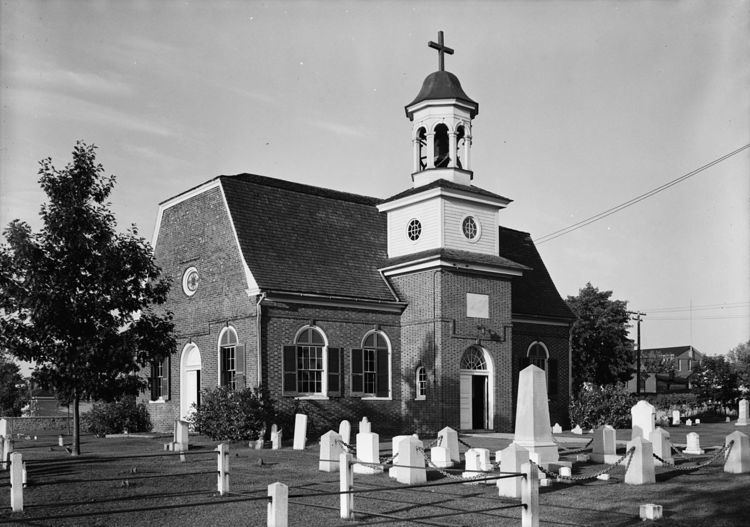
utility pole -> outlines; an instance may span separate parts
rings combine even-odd
[[[640,396],[641,392],[641,330],[640,332],[642,318],[647,314],[639,311],[628,311],[627,313],[634,316],[637,323],[637,359],[636,370],[637,368],[636,377],[637,382],[636,385],[636,394]]]

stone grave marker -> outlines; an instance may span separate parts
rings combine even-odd
[[[637,437],[642,437],[647,440],[655,428],[655,410],[654,406],[644,400],[639,400],[631,409],[631,419],[632,425],[631,440]]]
[[[728,423],[731,421],[730,417],[728,416],[725,417],[725,422]]]
[[[681,424],[681,418],[680,411],[678,410],[673,410],[672,413],[672,426],[677,426]]]
[[[695,420],[695,424],[698,425],[702,424],[701,423],[701,419],[700,418],[696,418]]]
[[[574,434],[578,435],[582,435],[583,433],[583,432],[582,428],[578,425],[577,425],[570,431]]]
[[[635,447],[632,459],[627,469],[625,476],[625,483],[633,485],[651,484],[656,482],[655,475],[653,452],[652,444],[641,436],[637,436],[626,444],[629,451],[631,447]]]
[[[9,424],[7,420],[7,419],[2,418],[4,419],[0,419],[0,437],[8,437],[9,433]]]
[[[492,468],[489,449],[483,448],[471,448],[465,452],[465,472],[461,473],[463,478],[470,479],[484,476],[483,472],[490,472]],[[476,481],[473,483],[490,484],[492,483],[489,481]]]
[[[616,462],[619,458],[616,454],[616,431],[611,425],[603,425],[595,430],[590,457],[595,462],[608,464]]]
[[[307,430],[308,416],[304,414],[295,414],[295,423],[293,443],[293,450],[304,450],[306,443],[306,434]]]
[[[350,445],[351,443],[351,423],[347,420],[341,420],[339,427],[339,432],[338,432],[341,437],[341,439],[345,444]]]
[[[693,422],[692,419],[687,419],[685,422],[685,426],[689,427],[693,426]]]
[[[447,447],[439,446],[435,446],[430,449],[430,456],[432,464],[440,468],[448,468],[452,467],[454,463],[451,459],[449,450]]]
[[[356,452],[357,458],[364,462],[376,464],[380,463],[379,454],[379,434],[370,432],[361,432],[356,435]],[[379,466],[373,466],[356,463],[353,467],[353,473],[370,475],[382,472],[383,468]]]
[[[687,444],[686,448],[683,452],[687,454],[701,455],[706,452],[700,447],[700,438],[698,433],[692,432],[688,433],[686,438]]]
[[[561,434],[563,431],[561,426],[557,423],[555,423],[552,428],[552,433],[555,434]]]
[[[404,484],[415,484],[426,483],[425,459],[422,453],[417,449],[423,449],[423,442],[412,436],[407,436],[404,440],[399,443],[397,453],[398,464],[407,466],[410,468],[400,467],[396,477],[397,481]]]
[[[750,440],[747,435],[739,431],[735,431],[725,438],[725,445],[729,445],[730,442],[734,441],[733,445],[726,458],[724,466],[724,472],[733,473],[746,473],[750,472]]]
[[[339,434],[331,430],[322,435],[320,439],[319,471],[328,472],[335,472],[339,470],[339,457],[344,451],[340,442],[341,438]]]
[[[459,448],[458,435],[457,431],[449,427],[446,427],[438,432],[438,445],[448,449],[451,461],[455,463],[460,463],[460,452]]]
[[[371,424],[366,416],[364,417],[363,417],[359,424],[359,433],[371,433]]]
[[[546,372],[535,365],[529,365],[520,372],[519,377],[515,431],[513,442],[529,451],[530,455],[535,453],[539,455],[540,464],[545,465],[559,460],[558,446],[554,441],[551,433],[547,389]]]
[[[673,464],[674,460],[671,453],[672,452],[669,432],[658,426],[652,433],[650,438],[652,445],[653,453],[665,461],[667,465]],[[654,458],[654,462],[655,466],[662,466],[666,464],[658,459]]]
[[[502,472],[520,472],[523,464],[529,462],[529,454],[527,450],[513,443],[511,443],[508,447],[496,453],[496,461],[499,461]],[[522,478],[517,477],[515,478],[503,478],[496,481],[499,496],[514,498],[521,498]]]
[[[394,464],[401,464],[398,453],[399,453],[399,449],[400,443],[407,440],[413,436],[406,435],[400,435],[392,437],[392,448],[391,450]],[[388,473],[389,477],[397,479],[398,478],[398,474],[401,469],[398,467],[390,467]]]
[[[750,425],[750,412],[747,399],[742,399],[739,401],[738,412],[738,419],[735,425],[738,426],[745,426]]]
[[[273,424],[271,430],[271,436],[270,434],[272,449],[277,450],[281,449],[282,439],[282,431],[279,429],[277,424]]]
[[[175,451],[185,451],[189,450],[189,423],[185,421],[177,419],[179,420],[175,420],[174,427],[174,435]]]

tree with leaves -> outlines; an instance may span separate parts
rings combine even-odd
[[[690,377],[691,391],[697,395],[699,401],[704,402],[732,403],[738,397],[738,377],[731,364],[723,355],[704,357],[700,362],[695,364]]]
[[[42,230],[35,234],[25,222],[14,220],[4,232],[7,243],[0,246],[0,344],[18,358],[36,363],[33,376],[44,388],[54,390],[60,400],[71,404],[73,409],[73,455],[80,455],[79,401],[92,399],[109,401],[142,391],[148,382],[138,372],[154,361],[162,360],[176,348],[171,313],[159,311],[159,305],[165,302],[170,283],[161,277],[149,243],[139,236],[134,224],[126,233],[118,232],[108,199],[115,183],[115,176],[105,176],[103,167],[95,162],[95,146],[78,142],[73,151],[73,161],[62,170],[57,170],[49,158],[40,162],[39,182],[48,199],[41,207]]]
[[[568,305],[577,317],[571,332],[573,389],[577,392],[584,382],[591,382],[597,385],[605,385],[628,381],[635,371],[632,365],[634,360],[633,342],[628,338],[629,318],[626,301],[611,299],[612,291],[602,291],[588,283],[576,296],[569,296],[566,301]]]
[[[750,340],[739,344],[734,348],[729,351],[727,357],[734,370],[737,375],[741,391],[745,394],[750,392]]]
[[[16,417],[21,415],[22,409],[28,401],[28,391],[26,382],[21,375],[19,366],[8,357],[7,353],[0,349],[0,416]]]

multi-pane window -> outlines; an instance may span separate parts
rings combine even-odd
[[[415,381],[416,387],[416,399],[420,400],[426,398],[427,382],[427,376],[425,368],[421,366],[416,369],[416,377]]]
[[[283,384],[282,389],[284,395],[335,396],[340,396],[343,388],[341,375],[342,349],[326,346],[325,338],[320,328],[309,326],[304,328],[298,333],[293,346],[283,346]]]
[[[366,335],[362,342],[362,349],[352,349],[351,378],[352,393],[357,395],[377,397],[390,397],[390,348],[385,334],[379,331],[374,331]]]
[[[547,359],[547,351],[543,344],[538,342],[534,342],[528,350],[527,355],[530,364],[532,364],[546,371]]]
[[[464,352],[461,360],[460,367],[461,369],[470,370],[487,370],[488,368],[482,349],[478,346],[472,346]]]
[[[297,339],[297,392],[304,393],[322,393],[322,381],[324,372],[323,355],[324,342],[321,334],[312,328],[308,328],[301,333]]]
[[[416,219],[411,219],[407,227],[407,234],[410,240],[415,241],[420,237],[422,228],[420,221]]]
[[[473,217],[469,216],[463,220],[462,225],[462,230],[464,235],[467,239],[472,240],[477,237],[478,233],[478,227],[476,221]]]
[[[220,367],[219,376],[219,385],[229,388],[233,390],[242,388],[244,377],[244,346],[239,345],[236,331],[231,327],[227,327],[222,331],[219,341],[219,363]]]
[[[151,365],[151,375],[150,379],[151,389],[151,395],[150,399],[153,401],[160,400],[168,400],[170,396],[170,370],[171,358],[167,357],[162,361],[154,361]]]

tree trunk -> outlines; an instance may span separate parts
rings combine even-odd
[[[79,405],[80,399],[78,394],[76,393],[73,399],[73,438],[71,456],[80,456],[80,432]]]

